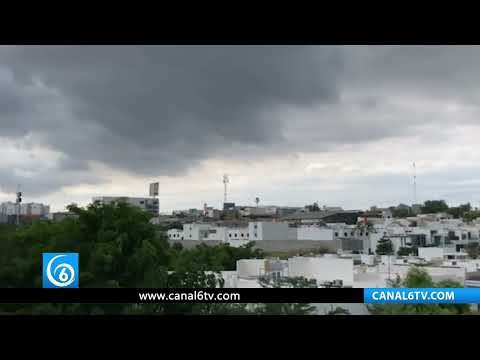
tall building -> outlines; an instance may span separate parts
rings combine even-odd
[[[10,202],[4,202],[0,204],[0,213],[5,215],[8,216],[12,215],[16,215],[18,211],[18,206],[16,203]]]
[[[18,211],[20,216],[46,217],[50,212],[50,206],[39,203],[21,203],[19,208],[17,203],[10,202],[5,202],[0,205],[0,213],[8,216],[17,215]]]
[[[104,204],[108,204],[114,202],[123,201],[131,205],[139,208],[150,213],[155,216],[158,216],[159,212],[159,200],[156,198],[132,197],[125,197],[120,196],[116,197],[94,197],[92,202],[99,202]]]

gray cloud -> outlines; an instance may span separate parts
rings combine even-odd
[[[0,136],[17,139],[30,135],[33,140],[63,153],[64,157],[56,169],[66,180],[50,182],[40,187],[43,191],[57,190],[59,186],[87,181],[101,181],[87,171],[90,161],[99,161],[114,168],[149,176],[180,175],[203,160],[212,157],[229,157],[243,159],[290,154],[300,151],[334,151],[339,144],[368,142],[390,137],[410,135],[419,122],[448,121],[425,114],[405,113],[403,109],[390,103],[390,99],[407,94],[428,98],[450,98],[477,106],[480,72],[477,68],[480,52],[477,47],[361,47],[294,46],[26,46],[22,47],[4,47],[0,49]],[[304,119],[294,112],[288,115],[291,108],[313,112]],[[12,178],[1,183],[6,189],[18,181]],[[343,96],[352,93],[357,97],[353,99]],[[459,118],[458,123],[472,120]]]
[[[276,145],[285,141],[281,122],[277,119],[262,117],[261,112],[282,104],[308,105],[320,102],[331,102],[337,99],[336,76],[342,69],[342,57],[339,49],[329,48],[272,46],[268,47],[209,47],[205,46],[129,47],[100,46],[78,47],[15,47],[3,52],[1,63],[14,71],[16,81],[25,86],[36,77],[50,87],[58,90],[71,111],[71,119],[62,119],[56,133],[46,137],[46,141],[70,156],[86,160],[99,160],[115,167],[150,174],[180,172],[190,165],[235,143],[267,145]],[[19,122],[18,127],[29,125],[29,131],[44,132],[44,123],[38,120],[35,124]]]

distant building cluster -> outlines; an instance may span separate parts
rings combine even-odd
[[[122,201],[139,208],[150,213],[156,217],[159,215],[159,202],[158,198],[150,197],[130,197],[122,196],[112,197],[105,196],[101,197],[94,197],[92,202],[98,202],[102,204],[110,204],[114,202]]]
[[[17,217],[21,222],[30,221],[36,219],[45,219],[49,216],[50,212],[50,206],[39,203],[19,203],[19,204],[12,202],[4,202],[0,204],[0,223],[8,223],[13,224],[17,222]]]
[[[234,271],[222,271],[221,274],[226,288],[262,288],[262,283],[274,281],[281,286],[283,280],[291,278],[302,277],[310,281],[314,287],[323,288],[342,287],[365,288],[380,288],[391,287],[399,279],[404,279],[411,268],[419,266],[428,273],[434,282],[449,280],[468,288],[475,288],[480,287],[480,259],[469,259],[465,253],[457,252],[452,249],[431,247],[420,247],[418,256],[401,257],[397,256],[380,256],[361,254],[331,254],[304,256],[294,256],[287,259],[272,258],[258,259],[244,259],[238,260]],[[288,282],[284,282],[284,286],[288,286]]]
[[[420,247],[440,247],[456,251],[464,251],[470,243],[480,242],[480,221],[465,222],[461,218],[457,219],[447,213],[421,214],[418,206],[399,205],[395,208],[381,208],[373,207],[366,211],[356,210],[345,210],[339,207],[319,207],[315,210],[308,208],[285,208],[274,206],[255,207],[251,206],[238,206],[227,202],[222,210],[217,210],[205,204],[203,210],[192,209],[184,211],[176,211],[170,216],[160,216],[154,220],[156,224],[162,224],[172,227],[166,232],[170,241],[178,241],[226,242],[234,246],[240,246],[250,241],[289,242],[307,243],[306,242],[336,251],[376,255],[379,242],[390,241],[392,248],[392,253],[396,254],[403,249],[416,249]],[[394,216],[396,211],[405,211],[411,215],[400,218]]]

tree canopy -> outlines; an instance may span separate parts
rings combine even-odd
[[[79,216],[58,221],[37,221],[17,229],[11,226],[0,226],[0,287],[19,287],[38,288],[42,286],[42,252],[79,252],[79,281],[82,288],[94,287],[157,288],[206,288],[223,287],[223,282],[218,272],[224,270],[234,270],[238,259],[262,257],[263,253],[250,244],[236,249],[227,245],[211,246],[198,246],[192,249],[184,249],[179,245],[170,246],[163,231],[159,231],[150,221],[151,216],[146,212],[122,202],[110,204],[93,203],[86,208],[81,208],[75,205],[70,206],[69,210]],[[140,305],[120,304],[105,305],[85,304],[13,304],[0,306],[0,311],[27,313],[134,313],[142,312],[165,313],[212,313],[217,308],[225,314],[231,308],[234,313],[240,312],[246,306],[239,304],[145,304]]]
[[[447,212],[449,208],[445,201],[443,200],[427,200],[422,207],[422,213],[426,214],[427,213],[434,213]]]
[[[394,251],[392,241],[386,238],[383,238],[378,241],[376,250],[376,254],[381,255],[393,255]]]
[[[368,306],[370,313],[377,315],[454,315],[468,314],[472,313],[469,304],[375,304]],[[398,279],[392,283],[394,287],[417,288],[457,288],[462,287],[460,283],[452,280],[446,280],[435,283],[426,270],[419,267],[411,267],[404,279]]]

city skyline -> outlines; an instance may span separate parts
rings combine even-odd
[[[303,206],[318,200],[319,204],[353,209],[414,203],[412,163],[416,164],[418,202],[442,198],[452,205],[470,202],[474,207],[479,205],[480,173],[476,152],[479,124],[480,73],[476,65],[480,59],[480,48],[473,46],[75,46],[1,46],[0,51],[0,139],[3,155],[0,161],[0,201],[14,201],[17,184],[21,185],[25,201],[50,204],[52,211],[61,211],[69,203],[88,204],[95,196],[148,196],[148,183],[159,181],[160,212],[186,208],[201,208],[205,202],[210,206],[220,207],[223,200],[223,173],[229,174],[229,200],[242,205],[254,205],[257,196],[264,205]]]

